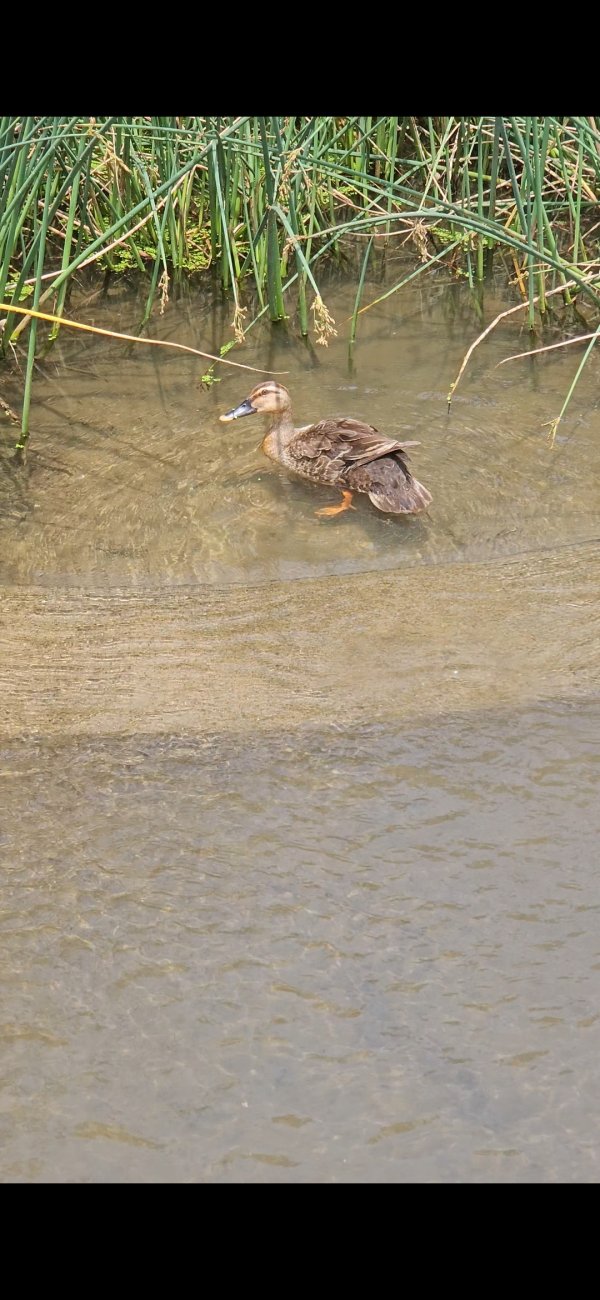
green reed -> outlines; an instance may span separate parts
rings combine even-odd
[[[140,329],[158,305],[163,311],[173,281],[193,272],[213,273],[233,302],[233,341],[239,341],[264,313],[275,323],[295,314],[302,336],[314,329],[317,342],[326,343],[335,328],[319,292],[318,277],[323,260],[352,248],[352,236],[396,248],[399,238],[418,254],[418,273],[444,265],[477,288],[490,272],[496,252],[502,254],[533,331],[547,314],[547,296],[559,286],[565,305],[580,297],[595,313],[600,306],[600,264],[597,217],[600,182],[600,131],[595,117],[243,117],[18,118],[0,117],[0,303],[41,307],[62,316],[76,272],[88,264],[116,274],[132,270],[147,275],[148,289]],[[21,441],[26,442],[37,337],[35,320],[6,311],[0,345],[5,352],[28,330]],[[368,254],[357,263],[358,290],[348,339],[353,347],[364,295]],[[391,293],[413,277],[404,271]],[[56,325],[45,345],[57,337]]]

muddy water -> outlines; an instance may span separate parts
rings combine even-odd
[[[246,394],[254,378],[231,372],[205,394],[196,362],[184,356],[73,338],[60,340],[36,382],[30,474],[1,476],[0,575],[0,842],[3,858],[0,1176],[4,1181],[594,1181],[598,1178],[598,743],[600,708],[598,485],[600,425],[595,374],[587,378],[552,449],[541,425],[557,413],[577,362],[567,356],[494,369],[501,357],[526,346],[514,317],[480,348],[447,416],[444,398],[467,347],[482,327],[466,291],[439,281],[394,297],[362,318],[355,368],[349,372],[343,337],[317,355],[293,336],[257,329],[239,359],[286,373],[300,422],[339,411],[365,418],[391,433],[422,438],[412,466],[436,498],[427,519],[388,521],[366,504],[335,520],[314,517],[332,493],[288,480],[257,451],[262,428],[250,420],[220,427],[216,416]],[[228,315],[191,293],[157,323],[160,334],[213,352],[226,337]],[[80,310],[98,324],[135,330],[138,303],[119,289]],[[333,284],[326,299],[340,325],[352,309],[352,289]],[[509,303],[487,297],[484,324]]]

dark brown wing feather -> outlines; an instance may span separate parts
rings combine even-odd
[[[341,418],[336,420],[325,420],[297,434],[290,442],[287,449],[290,462],[294,462],[300,471],[323,482],[336,483],[369,494],[371,501],[381,510],[396,513],[414,513],[426,508],[432,499],[429,493],[411,474],[406,463],[406,448],[421,445],[414,441],[403,442],[383,437],[376,428],[351,418]]]
[[[366,465],[349,468],[343,479],[350,489],[367,493],[372,503],[380,510],[396,514],[417,513],[427,508],[432,499],[428,490],[410,473],[400,453],[390,456],[384,456]]]
[[[324,420],[304,431],[300,431],[289,443],[289,453],[294,459],[329,462],[338,461],[337,472],[343,475],[345,467],[365,465],[381,457],[403,452],[405,448],[420,445],[411,441],[405,443],[383,437],[375,427],[348,417],[335,420]]]

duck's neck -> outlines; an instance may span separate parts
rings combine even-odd
[[[266,436],[272,447],[278,451],[284,449],[294,435],[295,431],[292,419],[292,413],[290,408],[285,408],[271,415],[270,414]]]

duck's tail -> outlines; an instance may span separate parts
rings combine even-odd
[[[381,511],[400,514],[405,513],[417,513],[426,509],[432,503],[432,497],[428,489],[415,478],[411,476],[389,486],[379,486],[368,493],[371,502]]]
[[[344,482],[350,489],[366,493],[376,508],[383,512],[398,514],[412,514],[424,511],[431,503],[432,497],[429,491],[410,472],[406,463],[406,455],[403,449],[398,448],[394,454],[375,458],[364,464],[349,468],[344,475]]]

